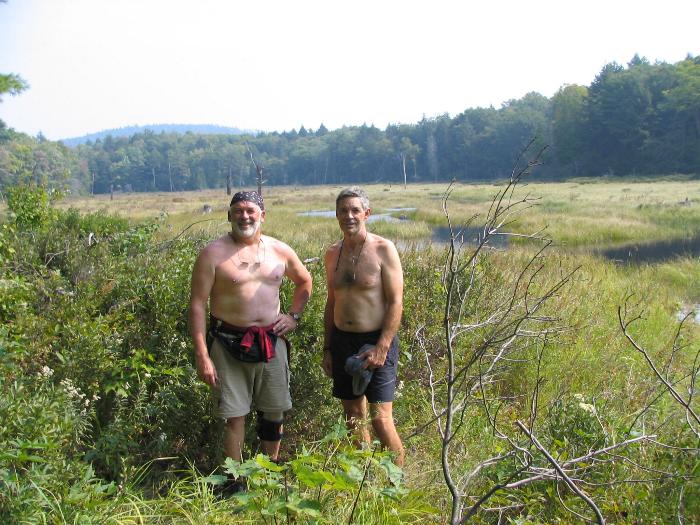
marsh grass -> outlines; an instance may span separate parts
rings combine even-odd
[[[528,194],[537,198],[535,205],[512,227],[512,231],[520,233],[543,227],[556,243],[569,247],[590,248],[629,242],[645,242],[691,235],[700,229],[700,181],[572,181],[558,183],[530,183],[519,189],[520,197]],[[114,214],[136,220],[164,216],[169,227],[176,232],[197,221],[208,221],[193,227],[193,231],[226,231],[226,211],[229,198],[223,190],[206,190],[197,192],[138,194],[115,194],[113,201],[106,195],[66,199],[57,204],[61,207],[74,207],[85,213],[92,212]],[[268,212],[267,227],[283,238],[300,235],[313,244],[314,239],[326,242],[333,238],[335,223],[332,218],[298,217],[299,212],[334,210],[335,197],[342,186],[272,187],[264,188]],[[365,186],[370,196],[373,213],[384,213],[391,208],[416,208],[415,211],[393,212],[393,216],[406,215],[411,221],[375,223],[375,231],[392,239],[409,241],[429,238],[432,227],[444,225],[441,200],[445,184],[410,185],[404,190],[402,186],[377,184]],[[457,184],[449,202],[451,216],[455,224],[463,223],[472,217],[484,215],[499,184]],[[214,209],[212,214],[203,214],[203,207],[206,203]]]
[[[634,328],[636,337],[662,362],[667,358],[681,305],[700,303],[700,260],[685,258],[657,265],[617,266],[582,250],[603,243],[683,236],[700,221],[700,182],[627,182],[530,184],[520,190],[542,198],[513,225],[512,231],[545,230],[556,243],[539,286],[546,287],[574,268],[580,267],[570,285],[554,297],[545,312],[561,319],[565,329],[550,340],[541,365],[540,405],[544,406],[542,428],[556,428],[561,435],[575,434],[579,424],[590,423],[577,408],[576,395],[599,410],[601,427],[614,440],[644,423],[672,438],[684,439],[682,418],[649,374],[641,356],[627,345],[617,324],[616,309],[630,292],[645,308],[645,320]],[[66,266],[64,283],[55,272],[42,276],[36,318],[30,323],[31,300],[18,292],[8,293],[4,303],[14,331],[45,326],[48,333],[59,322],[76,331],[82,307],[51,291],[68,289],[73,278],[76,289],[84,282],[90,284],[84,300],[104,304],[93,324],[77,332],[74,340],[64,334],[66,328],[44,338],[52,344],[87,345],[74,359],[94,359],[116,331],[127,334],[114,349],[128,352],[128,363],[136,364],[137,353],[146,347],[161,353],[163,361],[176,351],[182,352],[172,397],[196,404],[198,409],[177,406],[173,414],[188,410],[193,429],[206,424],[200,405],[204,395],[197,388],[179,341],[169,343],[170,334],[185,338],[183,323],[189,273],[196,248],[227,231],[225,191],[124,196],[65,200],[60,206],[126,217],[134,223],[148,219],[160,225],[156,237],[160,244],[179,236],[177,242],[150,247],[138,244],[138,256],[127,255],[122,262],[94,266],[105,273],[92,283],[80,272],[83,256]],[[405,281],[404,316],[401,329],[400,380],[404,383],[395,404],[396,421],[407,448],[405,480],[410,492],[398,504],[374,493],[360,499],[353,523],[443,523],[448,501],[439,465],[440,447],[434,424],[425,426],[431,413],[424,360],[416,333],[424,326],[439,353],[444,295],[440,281],[445,255],[444,247],[420,244],[434,226],[445,224],[440,204],[444,189],[443,185],[398,186],[376,185],[367,187],[375,213],[391,208],[416,207],[407,213],[413,222],[375,222],[369,229],[401,244]],[[96,523],[259,523],[261,517],[245,513],[233,515],[235,504],[215,499],[205,475],[194,468],[163,474],[156,489],[135,481],[109,500],[99,499],[90,510]],[[330,383],[319,370],[325,285],[322,261],[306,263],[314,278],[314,291],[301,328],[293,337],[296,355],[292,368],[294,408],[285,427],[284,455],[292,457],[331,428],[341,409],[330,397]],[[325,247],[341,237],[335,218],[298,217],[298,212],[332,209],[339,187],[266,188],[267,217],[263,231],[290,244],[304,260],[322,257]],[[611,490],[606,487],[589,489],[611,520],[620,523],[667,522],[676,516],[668,495],[678,496],[679,485],[671,481],[662,486],[643,484]],[[550,484],[542,483],[493,500],[497,505],[525,501],[527,512],[516,509],[504,517],[514,523],[568,522],[573,517],[561,508]],[[474,410],[452,449],[466,473],[500,446],[484,417]],[[511,420],[528,417],[524,395],[538,379],[532,364],[524,361],[503,377],[499,389],[514,396],[501,410]],[[455,224],[485,212],[496,189],[496,185],[459,185],[449,206]],[[505,250],[492,250],[488,260],[495,283],[511,281],[537,246],[517,242]],[[336,495],[326,501],[322,522],[345,523],[354,498]],[[692,472],[693,465],[667,453],[644,451],[633,459],[657,462],[669,470]],[[697,509],[700,493],[697,481],[689,480],[686,487],[689,509]],[[692,351],[700,340],[700,326],[690,323],[684,331]],[[28,370],[35,370],[52,355],[44,350],[25,362]],[[477,487],[483,493],[503,472],[487,471]],[[93,369],[66,365],[66,373],[91,374]],[[645,420],[635,419],[646,405],[659,396]],[[694,354],[691,350],[677,356],[680,369]],[[475,522],[492,523],[495,515],[483,513]],[[283,304],[289,299],[290,286],[287,282],[282,288]],[[618,472],[612,469],[601,478],[614,480]],[[202,214],[203,204],[213,205],[213,213]],[[90,253],[109,249],[106,240]],[[125,405],[124,413],[144,409]],[[20,304],[23,319],[14,319]],[[78,254],[81,240],[72,239]],[[57,512],[53,522],[63,523]],[[161,339],[154,342],[155,327]],[[53,314],[55,323],[43,318]],[[104,335],[93,336],[97,327]]]

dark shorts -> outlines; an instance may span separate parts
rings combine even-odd
[[[330,344],[332,357],[333,385],[333,396],[343,400],[354,400],[362,396],[353,395],[352,382],[352,376],[345,372],[344,366],[347,358],[356,353],[365,344],[376,344],[382,331],[377,331],[365,333],[347,332],[334,327],[332,331]],[[399,349],[398,344],[398,337],[393,338],[383,366],[374,370],[373,375],[364,395],[370,403],[390,402],[394,400],[397,374]]]

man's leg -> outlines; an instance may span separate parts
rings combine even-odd
[[[261,443],[261,447],[264,453],[274,460],[278,459],[283,429],[283,412],[267,412],[257,411],[257,432]]]
[[[224,449],[226,456],[238,462],[242,462],[242,449],[245,436],[245,416],[227,418],[226,423],[224,437]],[[235,494],[246,490],[246,484],[243,478],[236,478],[228,473],[228,479],[224,484],[219,486],[216,490],[220,497],[229,497]]]
[[[264,453],[269,456],[271,460],[276,460],[278,457],[280,448],[281,440],[273,441],[261,440],[261,446]]]
[[[226,456],[240,462],[242,461],[242,447],[245,436],[245,416],[241,416],[237,417],[232,417],[227,419],[226,424],[224,438],[224,449]]]
[[[395,427],[392,410],[393,406],[393,402],[384,402],[380,403],[370,403],[371,420],[374,432],[384,447],[396,453],[395,463],[399,466],[402,466],[404,462],[404,448]]]
[[[361,443],[370,443],[370,437],[366,422],[367,412],[366,396],[362,396],[353,400],[341,400],[343,406],[347,430],[354,431],[358,445]]]

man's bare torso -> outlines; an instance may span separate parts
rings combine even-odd
[[[271,324],[277,316],[280,308],[279,291],[285,272],[285,261],[279,252],[279,240],[266,236],[261,236],[260,242],[252,245],[236,244],[229,235],[218,239],[205,248],[216,273],[210,295],[210,311],[212,315],[228,323],[241,327],[254,326],[265,326]]]
[[[352,251],[340,241],[329,247],[329,267],[333,269],[331,281],[334,289],[334,323],[341,330],[352,332],[371,332],[382,328],[385,314],[386,306],[382,277],[382,263],[385,256],[387,239],[368,233],[363,247],[356,246]]]

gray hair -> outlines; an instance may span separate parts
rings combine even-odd
[[[356,197],[360,199],[364,211],[365,210],[369,209],[370,205],[369,198],[365,191],[358,186],[350,186],[352,187],[347,187],[341,190],[336,199],[336,209],[340,201],[346,198],[351,198]]]

